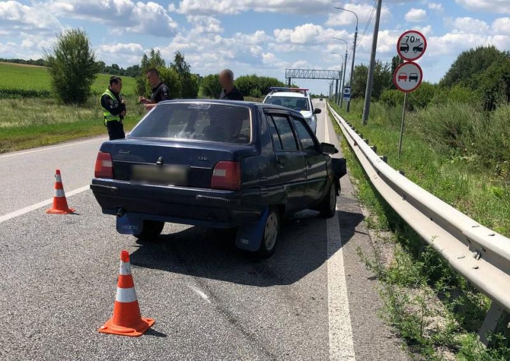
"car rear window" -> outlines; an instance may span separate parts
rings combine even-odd
[[[176,104],[160,104],[144,118],[130,134],[130,137],[139,138],[159,138],[199,140],[228,143],[247,144],[251,142],[251,113],[249,108],[244,106],[234,106],[222,104],[200,103],[178,103]]]
[[[284,107],[299,111],[308,111],[310,110],[307,97],[299,97],[277,96],[268,96],[264,103],[284,106]]]

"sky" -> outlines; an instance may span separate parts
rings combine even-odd
[[[375,0],[332,1],[328,0],[182,0],[178,1],[86,0],[18,0],[14,1],[0,1],[0,58],[39,58],[53,47],[56,34],[71,28],[81,28],[87,32],[98,59],[110,64],[115,63],[123,67],[139,63],[143,54],[153,48],[160,50],[166,61],[170,63],[176,50],[182,52],[194,73],[205,75],[218,72],[224,68],[231,68],[236,75],[253,74],[273,76],[283,81],[286,68],[313,69],[340,69],[346,50],[345,43],[332,38],[343,38],[349,45],[348,71],[350,66],[356,19],[352,13],[334,9],[339,6],[355,12],[359,18],[359,34],[355,60],[357,64],[369,62],[373,33]],[[388,62],[396,53],[396,43],[400,34],[411,29],[421,31],[427,39],[428,47],[424,56],[418,61],[423,69],[425,81],[438,82],[461,52],[477,46],[493,45],[502,50],[510,50],[510,0],[468,0],[434,1],[382,0],[382,13],[376,58]],[[295,80],[298,85],[308,87],[315,93],[328,93],[329,85],[327,80]]]

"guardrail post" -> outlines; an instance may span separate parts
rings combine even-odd
[[[387,156],[383,156],[385,155],[381,156],[380,155],[380,159],[384,161],[386,164],[388,161],[388,160]]]
[[[369,144],[369,140],[367,139],[363,139],[366,144],[368,145]]]
[[[495,333],[502,329],[506,329],[510,321],[510,314],[500,305],[497,302],[493,301],[489,310],[480,329],[478,334],[481,342],[486,346],[488,346],[489,342],[488,338],[491,333]]]
[[[370,147],[374,152],[375,153],[377,153],[377,146],[374,145]]]
[[[400,172],[398,173],[402,175],[405,176],[405,172],[401,170],[397,171]]]

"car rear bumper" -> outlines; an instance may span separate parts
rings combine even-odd
[[[239,191],[228,191],[194,188],[157,186],[153,185],[132,184],[128,181],[124,181],[101,179],[93,179],[91,186],[94,195],[105,214],[132,213],[141,214],[144,219],[186,224],[207,226],[218,228],[226,228],[242,226],[255,222],[260,218],[266,206],[261,200],[259,190]]]

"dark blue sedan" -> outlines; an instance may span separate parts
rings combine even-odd
[[[96,163],[91,188],[103,212],[117,217],[117,231],[147,239],[156,238],[161,233],[165,222],[169,222],[237,230],[236,244],[239,248],[254,252],[261,257],[268,257],[274,252],[282,218],[305,209],[318,210],[325,218],[335,215],[336,199],[339,189],[339,178],[345,174],[345,160],[331,158],[329,154],[338,152],[333,145],[319,142],[299,112],[273,105],[242,102],[203,100],[162,101],[140,121],[125,140],[108,141],[102,144]]]

